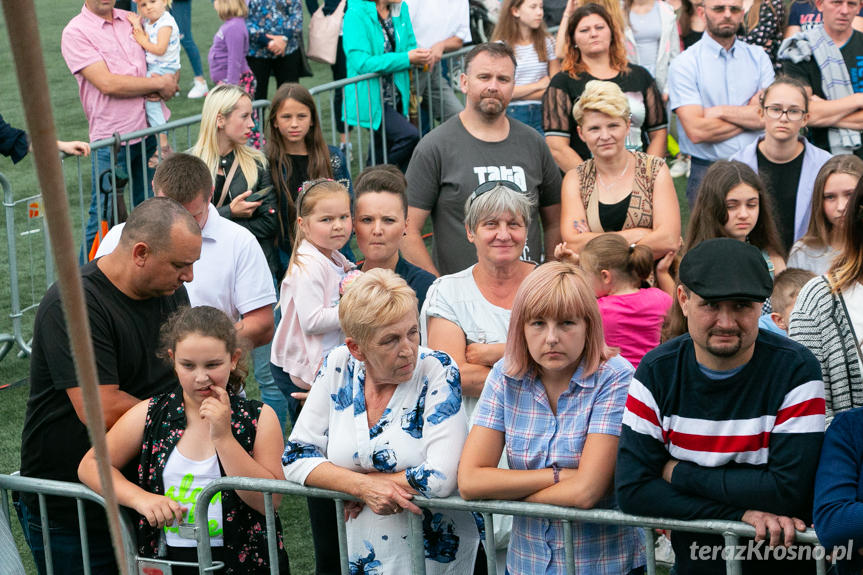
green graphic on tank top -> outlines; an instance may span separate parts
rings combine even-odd
[[[195,479],[194,475],[190,473],[184,476],[179,487],[171,486],[167,489],[165,496],[188,508],[186,519],[186,524],[194,524],[195,520],[195,509],[197,498],[202,488],[191,489]],[[210,519],[208,523],[209,536],[214,537],[221,536],[223,531],[217,519]],[[210,505],[221,503],[221,492],[214,495],[210,502]],[[166,526],[164,531],[179,534],[179,528],[176,526]]]

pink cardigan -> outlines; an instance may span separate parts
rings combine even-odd
[[[281,284],[280,299],[282,318],[276,330],[272,343],[271,362],[287,373],[308,383],[313,382],[319,363],[326,353],[343,342],[344,337],[340,327],[338,315],[339,284],[343,274],[335,270],[334,263],[338,264],[345,272],[355,267],[338,250],[331,253],[332,261],[305,239],[297,249],[300,265],[293,265]]]

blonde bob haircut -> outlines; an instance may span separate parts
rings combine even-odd
[[[593,111],[602,113],[615,118],[619,118],[629,121],[631,114],[629,101],[618,85],[610,81],[590,80],[586,85],[582,95],[573,106],[572,114],[577,123],[581,125],[586,111]]]
[[[585,344],[580,363],[583,369],[583,377],[589,377],[596,372],[601,364],[615,354],[605,343],[602,322],[594,290],[590,285],[583,270],[569,263],[555,261],[541,265],[528,275],[519,288],[514,299],[504,355],[504,373],[510,377],[522,379],[530,370],[541,375],[541,367],[529,353],[524,328],[532,319],[543,318],[559,320],[578,318],[585,322]]]
[[[238,102],[243,98],[251,100],[249,95],[239,86],[228,84],[222,84],[211,89],[206,97],[203,105],[199,136],[197,141],[190,151],[192,155],[199,157],[208,167],[215,182],[220,160],[218,144],[218,126],[219,118],[227,119],[235,110]],[[265,155],[261,152],[247,145],[236,145],[233,150],[240,169],[247,183],[248,189],[254,189],[258,179],[258,166],[266,167],[267,163]]]
[[[245,18],[248,16],[248,6],[246,0],[219,0],[216,10],[218,15],[221,20],[226,21],[234,17]]]
[[[530,226],[531,218],[531,213],[535,203],[526,193],[521,193],[503,185],[498,185],[493,189],[478,196],[470,195],[465,204],[465,216],[464,223],[468,230],[475,232],[481,223],[501,214],[510,214],[523,219],[526,228]]]
[[[354,339],[361,349],[369,343],[380,328],[397,322],[410,312],[417,318],[418,300],[413,289],[409,287],[405,280],[389,269],[376,268],[364,273],[351,284],[345,292],[339,305],[339,321],[345,336]]]

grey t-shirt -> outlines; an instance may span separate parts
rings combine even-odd
[[[416,147],[407,170],[408,202],[410,206],[431,212],[434,233],[432,259],[441,275],[454,273],[477,263],[476,249],[467,239],[464,223],[464,206],[468,197],[477,186],[489,180],[505,180],[514,182],[529,194],[539,208],[560,204],[561,174],[543,138],[535,130],[516,120],[510,119],[510,132],[505,140],[498,142],[486,142],[473,137],[464,127],[459,116],[455,116],[425,136]],[[543,246],[538,210],[533,211],[524,258],[540,262]]]

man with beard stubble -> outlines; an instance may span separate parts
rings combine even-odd
[[[415,149],[406,174],[408,185],[408,228],[401,250],[406,259],[436,275],[454,273],[477,263],[475,248],[468,242],[464,225],[465,203],[479,185],[493,181],[514,182],[532,201],[534,206],[523,259],[541,261],[544,246],[546,257],[550,257],[559,241],[561,175],[544,140],[536,131],[522,123],[506,116],[506,109],[512,97],[516,62],[512,49],[502,43],[488,43],[475,46],[465,58],[465,70],[460,79],[461,89],[466,95],[465,109],[424,137]],[[422,239],[423,225],[430,214],[432,218],[434,237],[433,250],[431,258]]]
[[[690,208],[694,205],[698,187],[708,167],[715,161],[728,158],[755,140],[764,129],[759,113],[759,94],[774,81],[773,65],[763,48],[749,45],[735,38],[743,20],[743,0],[706,0],[698,10],[702,12],[706,23],[705,33],[700,40],[672,61],[669,71],[668,87],[670,108],[678,115],[680,152],[691,156],[691,170],[686,192]]]
[[[744,560],[742,572],[760,575],[814,573],[812,555],[793,543],[796,529],[802,531],[811,523],[813,482],[825,426],[824,386],[818,361],[808,349],[789,339],[757,328],[763,301],[771,294],[772,280],[759,249],[728,237],[701,242],[687,253],[680,265],[677,297],[688,324],[688,333],[659,346],[644,356],[632,380],[625,408],[615,476],[618,502],[622,511],[645,516],[742,521],[755,527],[755,541],[742,539],[733,555]],[[674,530],[672,536],[678,575],[717,575],[726,573],[722,535],[688,533]],[[743,546],[748,553],[736,552]]]

